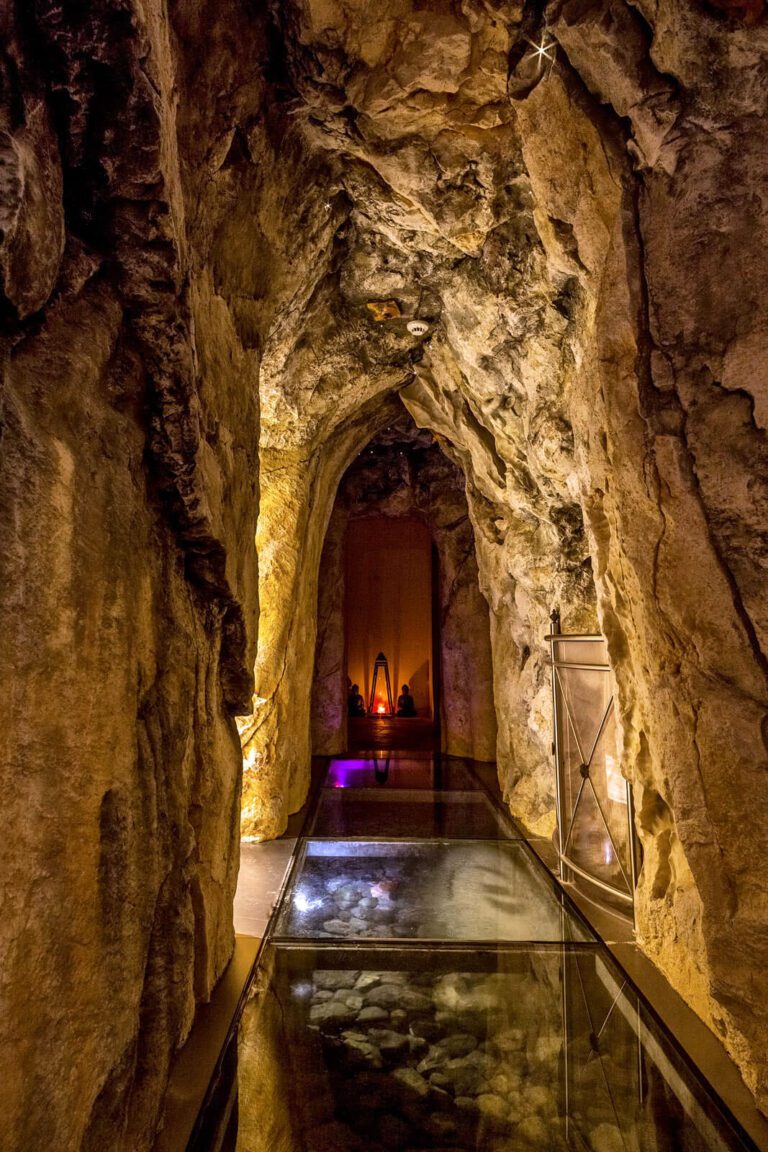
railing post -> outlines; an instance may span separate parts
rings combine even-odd
[[[558,857],[558,875],[565,882],[571,879],[570,873],[564,868],[563,861],[564,848],[563,843],[564,830],[563,815],[563,785],[561,772],[559,738],[559,721],[556,658],[556,638],[561,632],[561,621],[559,609],[554,607],[550,614],[551,630],[549,638],[550,648],[550,660],[552,679],[553,725],[552,751],[554,763],[556,790],[556,806]]]

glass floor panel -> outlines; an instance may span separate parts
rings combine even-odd
[[[742,1152],[749,1148],[732,1129],[600,947],[513,950],[341,949],[269,946],[232,1045],[239,1102],[231,1147],[239,1152],[414,1152]]]
[[[570,913],[541,868],[523,844],[513,841],[308,841],[304,845],[275,925],[274,936],[300,939],[399,940],[551,941],[592,939],[584,924]]]
[[[380,753],[375,755],[352,758],[335,758],[331,760],[326,779],[326,787],[339,789],[348,788],[380,788],[384,791],[403,789],[478,789],[478,782],[464,761],[460,759],[440,759],[427,754],[406,756],[395,753],[388,755]]]
[[[396,792],[370,789],[329,789],[322,792],[311,835],[319,837],[373,837],[382,836],[403,838],[424,837],[451,839],[510,839],[509,826],[482,792],[410,790],[402,789]]]

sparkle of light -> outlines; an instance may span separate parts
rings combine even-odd
[[[298,890],[294,893],[293,902],[296,908],[299,913],[305,913],[320,907],[323,902],[319,899],[311,899],[302,890]]]
[[[553,64],[554,66],[556,53],[557,43],[553,40],[547,41],[544,33],[542,33],[541,41],[537,44],[528,39],[528,42],[534,50],[525,58],[528,60],[534,59],[541,68],[546,60],[552,68]]]

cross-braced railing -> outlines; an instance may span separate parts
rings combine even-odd
[[[553,744],[557,785],[557,812],[561,875],[569,882],[577,878],[592,888],[626,905],[633,906],[636,877],[637,844],[634,829],[631,787],[619,771],[616,743],[614,698],[605,638],[599,635],[563,634],[555,629],[550,637],[555,738]]]

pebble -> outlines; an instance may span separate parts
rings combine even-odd
[[[330,1025],[351,1022],[355,1019],[355,1011],[345,1004],[334,1000],[314,1005],[310,1008],[309,1019],[310,1024],[322,1028]]]
[[[407,1035],[390,1030],[373,1028],[368,1031],[368,1036],[371,1042],[375,1044],[384,1055],[395,1056],[409,1049],[409,1039]]]
[[[360,1010],[356,1019],[362,1023],[376,1023],[389,1020],[389,1012],[381,1007],[373,1005],[368,1005]]]

